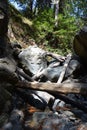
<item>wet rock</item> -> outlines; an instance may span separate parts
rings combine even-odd
[[[59,77],[61,72],[62,72],[63,66],[55,66],[57,67],[52,66],[48,66],[47,68],[40,72],[38,76],[41,75],[42,75],[42,81],[45,76],[45,80],[46,79],[52,82],[57,82],[57,81]]]
[[[49,63],[49,67],[47,63],[48,63],[48,62],[46,58],[46,51],[45,51],[41,49],[35,45],[34,46],[30,46],[27,48],[23,50],[22,49],[22,53],[21,51],[19,55],[20,62],[21,62],[23,67],[26,72],[27,73],[31,75],[32,75],[32,74],[36,76],[32,78],[37,79],[41,78],[40,79],[40,81],[46,81],[48,80],[53,82],[57,82],[59,76],[61,72],[63,67],[58,65],[61,64],[57,62],[59,61],[54,61]]]
[[[87,122],[87,114],[80,110],[76,109],[72,109],[72,111],[76,117],[77,118],[82,121],[85,122]]]
[[[48,103],[51,97],[52,100],[53,98],[54,100],[54,97],[46,92],[37,91],[29,90],[25,91],[27,90],[23,91],[25,90],[20,90],[20,94],[21,94],[23,98],[27,100],[29,104],[39,109],[44,110],[48,104]],[[18,93],[19,93],[19,92],[18,91]]]
[[[3,126],[3,129],[6,130],[23,130],[23,123],[22,125],[24,116],[22,111],[17,110],[13,110],[10,117],[9,122]]]
[[[52,107],[53,111],[56,111],[56,108],[59,107],[64,107],[65,106],[65,102],[60,100],[61,99],[56,99],[54,102],[53,106]]]
[[[54,118],[56,122],[57,117],[58,118],[56,114],[51,113],[47,112],[35,112],[33,115],[32,119],[34,123],[34,127],[38,127],[37,128],[40,126],[40,122],[41,124],[44,120],[45,122],[45,119],[50,118],[50,119]]]
[[[77,130],[77,126],[72,122],[69,121],[69,119],[63,116],[54,114],[55,113],[41,112],[37,112],[33,114],[32,121],[31,120],[30,125],[33,129],[38,130]]]
[[[74,112],[68,111],[63,111],[63,115],[69,119],[71,120],[75,120],[76,119],[74,114],[72,113]]]
[[[69,64],[66,70],[65,77],[69,77],[72,76],[77,77],[75,76],[79,75],[81,70],[80,71],[81,67],[81,64],[78,60],[74,59],[72,59]]]

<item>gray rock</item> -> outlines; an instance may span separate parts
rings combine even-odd
[[[36,76],[36,78],[42,76],[42,80],[44,75],[44,78],[47,78],[45,79],[53,82],[56,82],[57,81],[60,74],[62,70],[62,66],[60,66],[58,65],[58,61],[52,63],[51,62],[49,66],[47,66],[47,60],[45,56],[46,56],[46,51],[45,51],[41,49],[35,45],[34,46],[30,46],[27,48],[23,50],[22,51],[19,55],[20,56],[18,56],[22,64],[26,70],[27,70],[31,73]],[[57,66],[56,64],[57,62]],[[37,73],[37,76],[36,75]]]
[[[57,82],[58,78],[59,78],[60,74],[62,71],[63,67],[61,66],[58,66],[54,67],[49,67],[43,70],[40,74],[44,75],[49,81],[53,82]]]
[[[52,107],[53,111],[56,111],[56,109],[59,105],[59,107],[64,107],[65,106],[65,102],[60,100],[61,99],[56,99]]]
[[[17,110],[13,110],[10,117],[9,122],[3,126],[3,130],[23,130],[23,126],[22,122],[23,124],[23,119],[24,117],[23,112],[16,109]]]
[[[53,99],[54,99],[54,97],[46,92],[37,91],[29,90],[26,92],[24,93],[28,93],[27,94],[29,98],[29,103],[35,107],[39,109],[45,109],[49,102],[50,98]]]
[[[65,77],[70,77],[68,76],[74,75],[78,73],[79,73],[81,66],[81,64],[78,60],[72,59],[69,64],[66,70]]]
[[[22,63],[32,74],[36,74],[40,69],[43,69],[47,67],[47,61],[45,57],[46,52],[35,45],[34,46],[30,46],[27,48],[23,50],[22,51],[19,55],[20,56],[18,56]]]
[[[39,126],[42,121],[46,121],[44,120],[49,118],[50,119],[55,119],[55,122],[58,117],[56,114],[48,112],[36,112],[33,114],[33,118],[32,118],[35,126]],[[57,122],[58,122],[58,121],[57,120]]]
[[[33,117],[31,123],[33,122],[33,128],[36,128],[36,130],[40,129],[45,130],[56,130],[54,129],[59,130],[76,130],[76,127],[74,123],[72,122],[69,121],[71,120],[67,120],[69,119],[63,116],[60,116],[53,113],[43,112],[35,112],[33,115]]]

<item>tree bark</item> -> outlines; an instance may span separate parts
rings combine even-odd
[[[0,36],[5,36],[3,35],[7,34],[8,28],[8,0],[0,0]]]
[[[4,54],[5,55],[7,43],[7,39],[8,25],[8,0],[0,0],[0,56],[1,58]]]
[[[57,0],[57,3],[55,5],[55,27],[59,26],[58,25],[58,18],[59,8],[59,4],[60,0]]]
[[[31,82],[27,82],[21,81],[19,82],[14,86],[18,88],[18,87],[21,88],[32,89],[36,90],[49,92],[58,93],[69,94],[67,93],[81,94],[87,96],[87,83],[76,83],[72,82],[57,84],[59,83],[45,83]]]

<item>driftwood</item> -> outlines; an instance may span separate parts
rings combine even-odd
[[[51,57],[61,62],[63,62],[65,59],[65,57],[54,53],[48,52],[47,51],[46,55]]]
[[[87,84],[85,83],[73,83],[75,82],[63,83],[60,84],[56,83],[45,83],[31,82],[27,82],[22,81],[18,82],[15,86],[15,87],[31,89],[42,91],[52,92],[57,93],[65,93],[63,94],[73,93],[78,94],[87,95]]]
[[[57,82],[57,83],[61,83],[64,77],[66,70],[71,59],[71,55],[69,55],[68,54],[67,59],[64,64],[64,68],[63,69]]]

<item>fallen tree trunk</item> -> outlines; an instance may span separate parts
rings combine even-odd
[[[43,83],[39,82],[41,83],[35,82],[29,82],[19,81],[15,86],[15,87],[31,89],[42,91],[52,92],[56,93],[59,92],[57,93],[62,93],[66,94],[71,93],[78,94],[87,95],[87,84],[85,83],[76,83],[72,82],[57,84],[59,83]]]

